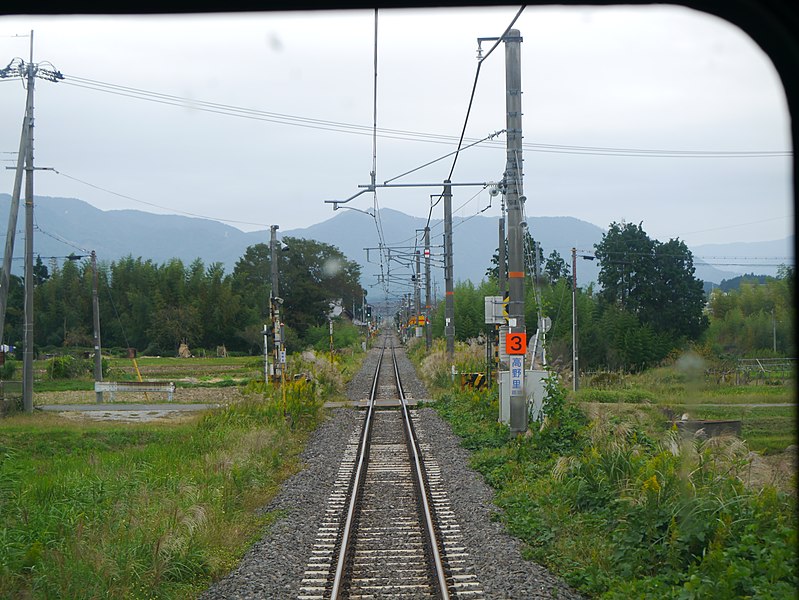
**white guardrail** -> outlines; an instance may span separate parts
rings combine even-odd
[[[154,381],[132,382],[104,381],[99,382],[95,382],[95,392],[110,393],[112,403],[114,399],[115,392],[140,392],[167,393],[169,402],[173,402],[173,395],[176,388],[174,382],[158,382]]]

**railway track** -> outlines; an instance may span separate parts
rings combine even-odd
[[[386,337],[372,382],[368,405],[362,413],[360,429],[352,434],[344,454],[300,589],[299,598],[303,600],[350,598],[484,598],[482,589],[470,569],[458,526],[441,485],[439,470],[427,448],[416,436],[413,413],[405,399],[391,338]]]

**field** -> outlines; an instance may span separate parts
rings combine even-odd
[[[655,369],[639,375],[606,375],[586,380],[579,391],[571,396],[579,402],[587,404],[621,404],[634,405],[651,414],[652,420],[665,422],[686,416],[691,419],[704,420],[741,420],[742,436],[750,450],[770,455],[782,452],[797,442],[797,395],[794,380],[776,385],[751,384],[740,386],[718,383],[675,367]]]
[[[174,380],[179,383],[176,402],[226,398],[221,408],[176,419],[133,423],[68,419],[49,413],[11,414],[0,421],[0,598],[194,598],[215,579],[227,573],[276,516],[259,510],[274,496],[283,480],[302,466],[298,459],[306,437],[323,415],[322,401],[340,394],[344,380],[341,374],[356,370],[362,356],[342,356],[336,370],[325,362],[294,361],[295,372],[314,371],[314,382],[288,381],[285,397],[255,380],[254,359],[140,359],[139,366],[145,379]],[[90,379],[79,381],[84,391],[35,392],[35,403],[95,401]],[[129,361],[112,362],[112,369],[129,369]],[[35,390],[46,387],[47,381],[36,381]]]

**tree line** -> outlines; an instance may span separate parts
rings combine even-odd
[[[765,285],[744,284],[739,291],[715,290],[709,299],[704,293],[702,281],[696,278],[692,254],[683,241],[675,238],[664,243],[649,237],[640,224],[612,223],[595,248],[594,255],[600,266],[598,290],[591,285],[576,290],[576,318],[578,326],[578,353],[582,370],[607,369],[641,370],[658,364],[673,352],[690,346],[710,356],[772,356],[776,340],[777,356],[792,356],[795,352],[793,333],[793,267],[784,267],[777,278],[769,278]],[[546,335],[548,356],[551,363],[570,364],[572,353],[572,283],[569,264],[554,250],[544,259],[544,252],[527,232],[525,319],[530,340],[535,332],[540,300],[542,314],[551,318],[552,328]],[[465,340],[487,334],[487,327],[484,323],[484,296],[498,295],[498,273],[499,255],[497,251],[481,285],[459,282],[455,290],[456,339]],[[442,336],[444,328],[443,310],[439,309],[432,321],[434,335]],[[533,286],[536,258],[539,265],[538,299]]]
[[[134,348],[145,354],[174,355],[183,341],[191,348],[213,349],[223,345],[229,350],[247,353],[263,352],[263,330],[270,316],[271,270],[269,244],[257,244],[247,249],[230,274],[226,274],[221,263],[206,265],[199,258],[187,265],[177,258],[161,264],[130,255],[117,261],[98,263],[98,290],[103,348]],[[360,266],[349,260],[334,246],[312,240],[284,237],[286,250],[278,253],[279,294],[282,299],[281,316],[285,324],[288,351],[294,351],[314,342],[322,326],[326,325],[332,304],[339,303],[345,307],[360,306],[366,293],[360,285]],[[49,269],[38,258],[34,271],[34,337],[37,348],[91,348],[93,344],[92,298],[92,268],[89,260],[78,261],[68,260]],[[24,320],[22,278],[11,276],[4,342],[21,348]]]
[[[789,355],[796,353],[793,332],[793,267],[784,267],[776,278],[742,284],[738,290],[714,290],[708,299],[694,273],[693,256],[682,240],[663,242],[649,238],[640,224],[612,223],[594,253],[600,264],[599,289],[592,285],[576,290],[580,364],[585,369],[601,368],[639,370],[658,364],[673,351],[689,345],[719,357]],[[263,327],[269,324],[271,283],[270,245],[258,244],[248,247],[229,275],[218,262],[206,266],[199,258],[187,266],[177,258],[161,264],[131,256],[98,265],[101,328],[103,348],[135,348],[143,354],[174,355],[180,343],[213,351],[218,346],[253,355],[263,352]],[[327,321],[332,303],[360,310],[367,292],[360,285],[360,267],[333,246],[312,240],[286,237],[286,250],[278,253],[279,287],[289,352],[327,341]],[[37,348],[92,348],[92,271],[90,261],[66,261],[49,269],[38,259],[34,268],[34,335]],[[525,242],[527,269],[525,317],[531,339],[539,311],[553,322],[546,336],[550,362],[570,364],[572,348],[572,283],[569,265],[555,250],[547,255],[527,232]],[[486,334],[483,297],[499,295],[497,282],[499,255],[497,251],[482,283],[458,282],[455,292],[456,338],[464,340]],[[23,287],[21,277],[11,276],[4,342],[20,347],[23,334]],[[437,309],[431,321],[434,335],[444,337],[444,306]],[[540,266],[536,294],[532,274],[536,263]]]

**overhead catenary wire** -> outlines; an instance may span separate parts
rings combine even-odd
[[[461,132],[457,150],[447,179],[451,180],[459,157],[459,153],[462,145],[470,116],[482,64],[490,55],[508,33],[512,27],[521,15],[525,8],[524,4],[518,11],[504,32],[485,55],[479,59],[471,92],[463,125]]]
[[[382,275],[384,262],[383,249],[385,245],[385,238],[379,205],[377,189],[374,186],[376,181],[377,171],[377,167],[378,97],[378,9],[374,8],[374,15],[373,65],[373,118],[372,141],[372,167],[370,178],[373,188],[373,204],[376,229],[381,249],[379,253],[380,269]],[[389,293],[387,282],[384,287],[384,292]]]

